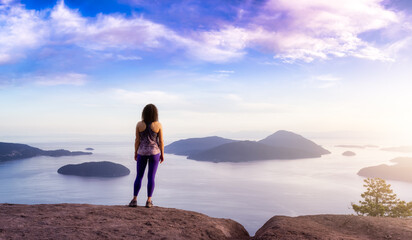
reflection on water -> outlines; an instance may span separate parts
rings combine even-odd
[[[341,214],[354,213],[350,208],[350,203],[360,200],[363,185],[362,178],[355,174],[362,167],[384,163],[400,155],[398,153],[381,151],[377,148],[355,149],[357,155],[353,157],[345,157],[340,154],[346,149],[332,147],[334,143],[324,146],[333,153],[317,159],[263,161],[244,163],[213,163],[188,160],[181,156],[166,155],[166,160],[158,169],[155,192],[153,197],[155,205],[197,211],[213,217],[231,218],[243,224],[252,236],[270,217],[277,215],[286,215],[290,216],[327,213]],[[82,150],[87,147],[94,147],[93,155],[54,158],[50,157],[37,157],[0,163],[0,202],[33,204],[38,203],[83,203],[113,205],[126,205],[132,197],[132,187],[136,171],[133,156],[133,143],[101,143],[83,143],[61,144],[53,143],[31,144],[44,149],[54,149],[63,148],[71,150]],[[61,175],[56,170],[63,165],[81,163],[87,161],[110,161],[123,164],[131,170],[130,176],[111,179],[99,178],[89,178]],[[389,181],[401,200],[412,201],[411,183]],[[138,204],[144,205],[146,196],[146,182],[145,178],[138,199]]]

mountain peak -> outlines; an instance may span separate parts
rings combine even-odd
[[[279,137],[302,137],[302,136],[297,134],[290,131],[283,130],[279,130],[265,138],[266,140],[266,138]]]
[[[326,154],[330,153],[329,151],[323,148],[312,141],[308,139],[307,139],[300,135],[289,131],[284,130],[280,130],[257,142],[261,143],[275,147],[281,147],[296,148],[309,151],[310,152],[316,152],[322,155],[322,154]]]

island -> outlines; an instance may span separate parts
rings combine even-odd
[[[86,177],[103,177],[108,178],[125,176],[130,174],[130,170],[126,167],[120,164],[115,163],[107,161],[100,162],[87,162],[79,164],[69,164],[59,168],[57,172],[64,175],[70,175]]]
[[[234,142],[236,142],[236,140],[229,139],[216,136],[209,136],[211,137],[196,138],[192,138],[180,140],[174,142],[166,146],[165,147],[165,152],[171,154],[187,156],[193,154],[209,149],[216,147],[223,144]]]
[[[399,147],[392,147],[382,148],[380,149],[384,151],[397,152],[408,153],[412,152],[412,146],[401,146]]]
[[[213,137],[190,139],[181,140],[166,146],[165,153],[174,153],[179,152],[179,155],[185,155],[190,159],[201,161],[222,162],[242,162],[258,160],[283,159],[292,159],[315,158],[320,157],[325,154],[329,154],[330,152],[313,142],[295,133],[283,130],[281,130],[259,141],[241,141],[228,139],[217,137]],[[170,146],[175,147],[172,152]],[[202,144],[206,142],[207,144]]]
[[[370,144],[368,145],[364,145],[365,147],[370,148],[379,148],[379,146],[378,145],[374,145]]]
[[[255,160],[285,159],[292,159],[313,158],[320,157],[321,155],[308,151],[296,148],[279,147],[266,145],[258,142],[250,141],[238,141],[240,142],[227,143],[214,148],[197,153],[189,155],[188,159],[203,161],[222,162],[243,162]]]
[[[412,158],[408,157],[401,157],[390,160],[397,164],[391,165],[383,164],[375,166],[367,167],[361,169],[357,174],[364,177],[372,177],[370,178],[376,177],[381,178],[387,180],[392,180],[408,182],[412,182]]]
[[[93,154],[90,152],[74,151],[70,151],[62,149],[56,150],[44,150],[30,146],[25,144],[13,143],[0,142],[0,162],[3,161],[14,160],[34,157],[39,156],[49,156],[54,157],[69,156],[88,155]]]
[[[308,153],[317,155],[319,157],[325,154],[330,154],[330,152],[319,145],[310,140],[305,138],[302,136],[292,132],[283,130],[279,130],[273,134],[257,142],[271,146],[275,147],[290,148],[305,151]]]
[[[361,149],[368,148],[377,148],[380,146],[369,144],[365,145],[335,145],[335,147],[348,148],[357,148]]]
[[[341,154],[344,156],[354,156],[357,154],[354,152],[350,151],[346,151]]]
[[[89,151],[93,151],[94,149],[95,148],[87,147],[89,148],[85,148],[85,150]]]
[[[357,145],[335,145],[335,147],[348,148],[358,148],[363,149],[367,146]]]

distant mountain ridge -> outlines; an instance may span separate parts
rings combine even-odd
[[[330,152],[313,142],[295,133],[283,130],[281,130],[259,141],[239,141],[217,137],[195,138],[191,138],[177,141],[165,147],[165,152],[180,155],[184,155],[193,160],[219,162],[241,162],[257,160],[282,159],[290,159],[313,158],[320,157],[325,154],[329,154]]]
[[[55,157],[66,156],[89,155],[93,153],[88,152],[74,151],[73,152],[66,150],[62,149],[56,150],[44,150],[30,146],[25,144],[11,143],[0,142],[0,161],[14,160],[34,157],[37,156],[48,156]]]

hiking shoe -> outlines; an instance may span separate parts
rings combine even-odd
[[[148,200],[146,203],[146,207],[149,208],[153,207],[153,202],[151,201],[149,202]]]
[[[131,201],[128,206],[131,207],[137,207],[137,201],[135,200],[131,200]]]

